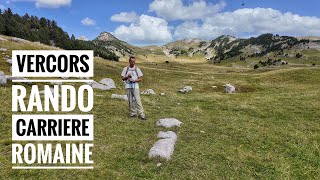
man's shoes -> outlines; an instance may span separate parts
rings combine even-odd
[[[141,120],[146,120],[148,119],[144,116],[145,117],[141,117]]]
[[[138,116],[135,114],[130,115],[131,118],[134,118]]]

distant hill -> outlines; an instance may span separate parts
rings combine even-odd
[[[320,42],[315,38],[298,38],[287,36],[283,36],[275,35],[269,33],[263,34],[257,37],[252,37],[248,39],[242,39],[236,38],[232,36],[226,35],[221,36],[215,39],[210,41],[206,41],[197,39],[181,40],[167,44],[162,47],[166,55],[174,57],[187,56],[192,57],[197,56],[201,56],[206,59],[210,61],[219,61],[238,56],[247,57],[261,57],[271,52],[282,54],[284,50],[295,49],[320,49]]]

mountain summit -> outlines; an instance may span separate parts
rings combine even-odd
[[[100,35],[94,40],[103,41],[120,41],[120,40],[110,33],[108,32],[101,32]]]

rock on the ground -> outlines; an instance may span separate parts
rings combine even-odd
[[[116,88],[114,81],[110,78],[105,78],[103,79],[98,83],[105,85],[105,87],[106,85],[108,89]]]
[[[15,37],[14,37],[12,38],[11,39],[11,40],[16,42],[25,43],[30,42],[28,41],[27,40]]]
[[[227,84],[222,86],[226,87],[225,88],[225,90],[227,93],[231,93],[235,92],[235,87],[231,84]]]
[[[166,94],[164,93],[159,94],[162,96],[163,96]]]
[[[161,139],[154,143],[153,147],[149,150],[149,155],[148,153],[149,158],[157,158],[157,157],[161,158],[165,158],[166,160],[170,160],[172,155],[174,151],[174,146],[176,142],[177,138],[177,136],[174,132],[170,131],[164,132],[160,131],[158,134],[158,138],[162,138]]]
[[[123,95],[113,94],[111,96],[112,99],[119,99],[123,100],[128,101],[128,99],[127,95]]]
[[[158,125],[156,126],[162,126],[168,128],[176,126],[179,127],[181,127],[179,126],[183,123],[182,122],[174,118],[166,118],[158,120],[156,124]]]
[[[7,39],[0,37],[0,41],[9,41]]]
[[[105,90],[109,90],[110,88],[108,86],[101,84],[97,83],[93,83],[92,85],[91,83],[91,87],[95,89]]]
[[[192,91],[192,87],[190,86],[186,86],[182,89],[178,91],[180,92],[183,93],[186,93]]]
[[[146,90],[141,92],[141,94],[145,95],[149,95],[149,94],[153,95],[157,94],[153,91],[155,90],[149,89]]]
[[[6,62],[12,65],[12,59],[7,59]]]
[[[7,81],[6,76],[5,76],[3,71],[0,71],[0,85],[6,85]]]
[[[0,48],[0,51],[7,51],[7,49],[5,48]]]

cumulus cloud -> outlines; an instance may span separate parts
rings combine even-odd
[[[95,20],[92,19],[88,17],[87,17],[83,19],[82,18],[81,22],[83,25],[88,26],[94,26],[96,24]]]
[[[161,18],[154,17],[142,14],[136,22],[132,23],[128,26],[122,25],[116,28],[115,32],[114,30],[114,35],[119,38],[125,41],[132,43],[144,44],[153,43],[159,43],[168,42],[172,40],[172,36],[167,21]]]
[[[245,8],[243,9],[239,9],[232,12],[226,12],[217,14],[214,16],[205,18],[202,22],[194,21],[187,21],[177,26],[174,32],[174,37],[179,39],[196,37],[198,38],[211,39],[220,35],[227,34],[236,36],[253,35],[258,35],[264,33],[273,33],[297,36],[304,35],[320,35],[320,17],[301,16],[290,12],[284,13],[280,11],[269,8],[255,8],[253,9]]]
[[[134,22],[139,18],[135,12],[121,12],[121,13],[113,15],[110,19],[112,20],[110,21],[121,22],[125,22],[127,23]]]
[[[189,20],[202,19],[206,17],[211,16],[217,13],[222,10],[225,6],[226,5],[222,0],[220,3],[216,4],[208,3],[204,0],[194,1],[190,4],[188,5],[184,5],[182,1],[183,0],[154,0],[149,6],[149,11],[154,12],[158,15],[157,16],[161,17],[167,20]]]

